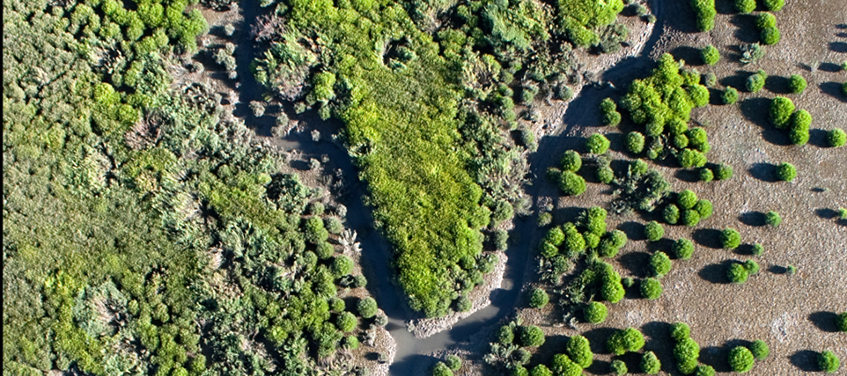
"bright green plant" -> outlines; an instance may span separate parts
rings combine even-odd
[[[714,178],[714,174],[712,170],[708,168],[704,167],[699,170],[698,175],[700,181],[705,182],[709,182],[713,180]]]
[[[701,50],[701,56],[705,64],[710,65],[715,65],[719,61],[720,57],[719,51],[713,45],[709,45]]]
[[[695,376],[715,376],[716,372],[714,368],[712,366],[706,365],[701,365],[703,364],[696,366],[695,372]]]
[[[376,302],[372,297],[367,297],[360,300],[357,305],[357,309],[361,317],[366,319],[371,318],[376,315],[378,307]]]
[[[769,117],[772,124],[779,129],[783,129],[789,127],[791,116],[796,108],[790,99],[783,97],[776,97],[771,101],[770,108]]]
[[[721,94],[721,99],[722,103],[729,105],[729,104],[733,104],[737,102],[739,98],[739,94],[736,88],[731,87],[727,87]]]
[[[690,259],[693,254],[694,248],[694,244],[690,240],[681,238],[677,240],[674,244],[672,248],[673,253],[676,258],[684,260]]]
[[[794,180],[796,176],[796,171],[795,167],[791,164],[786,162],[784,162],[777,166],[776,173],[778,179],[780,180],[789,182]]]
[[[586,184],[584,179],[580,176],[570,171],[565,171],[561,173],[559,183],[559,187],[565,195],[574,196],[578,196],[584,192],[586,188]]]
[[[749,348],[751,352],[755,359],[760,360],[764,360],[769,356],[770,352],[769,346],[764,341],[760,340],[756,340],[751,343]]]
[[[619,376],[626,375],[628,371],[628,369],[626,365],[626,363],[621,360],[617,359],[614,359],[610,364],[610,369],[613,374]]]
[[[621,119],[621,114],[617,110],[615,102],[610,98],[606,98],[601,102],[600,107],[603,117],[603,124],[614,127],[620,123]]]
[[[765,214],[765,220],[766,224],[770,226],[775,227],[779,226],[782,222],[782,219],[779,213],[774,211],[769,211],[769,212]]]
[[[655,221],[651,221],[645,225],[644,230],[644,235],[648,241],[654,242],[660,240],[664,235],[664,229],[661,224]]]
[[[737,248],[740,244],[741,240],[740,233],[736,230],[732,228],[726,228],[721,232],[720,237],[720,241],[723,249],[733,249]]]
[[[744,262],[744,266],[750,275],[757,274],[760,269],[760,267],[756,261],[752,260],[747,260]]]
[[[588,303],[588,304],[584,310],[584,315],[585,319],[588,323],[595,324],[602,323],[606,319],[608,312],[606,305],[601,302],[595,302],[597,301]]]
[[[753,245],[752,250],[753,255],[757,256],[761,256],[764,252],[764,246],[761,244],[757,243]]]
[[[837,314],[835,322],[837,330],[843,332],[847,332],[847,311]]]
[[[827,141],[830,147],[839,147],[844,146],[847,141],[847,133],[841,129],[837,128],[831,130],[827,132]]]
[[[735,8],[739,13],[748,14],[754,11],[756,7],[756,0],[735,0]]]
[[[651,256],[650,261],[650,269],[651,275],[657,278],[660,278],[664,276],[671,270],[672,264],[671,260],[664,252],[658,251]]]
[[[442,362],[438,362],[435,366],[432,371],[432,376],[453,376],[453,372],[452,371],[446,364]]]
[[[342,312],[338,317],[336,322],[338,329],[344,332],[348,333],[355,329],[355,328],[358,323],[356,316],[349,312]]]
[[[693,373],[696,369],[698,362],[700,348],[698,343],[689,337],[686,337],[678,342],[674,347],[673,352],[677,365],[678,370],[685,375]]]
[[[749,274],[748,270],[740,263],[734,263],[729,266],[727,272],[727,276],[729,280],[733,283],[738,284],[742,284],[747,281]]]
[[[690,227],[694,227],[700,222],[700,217],[699,213],[695,210],[684,210],[681,215],[680,222],[684,225]]]
[[[710,217],[713,213],[713,206],[710,200],[703,199],[698,200],[693,209],[695,211],[699,214],[699,219],[704,220]]]
[[[580,154],[573,150],[567,150],[563,155],[561,161],[561,165],[562,171],[566,171],[577,172],[581,168],[582,164],[582,160]]]
[[[458,370],[462,367],[462,362],[461,358],[455,355],[452,354],[447,356],[445,362],[448,367],[449,368],[454,371]]]
[[[676,322],[671,325],[671,337],[674,341],[678,342],[684,340],[690,336],[690,326],[683,322]]]
[[[789,77],[789,88],[792,93],[798,94],[803,92],[807,86],[807,82],[804,77],[796,74]]]
[[[730,179],[733,175],[733,170],[731,166],[722,163],[718,165],[715,169],[715,178],[720,181]]]
[[[766,9],[774,12],[779,11],[783,8],[785,4],[785,0],[764,0],[763,3]]]
[[[698,199],[696,195],[693,191],[687,189],[679,192],[677,198],[677,202],[678,206],[682,209],[692,209],[697,202]]]
[[[627,150],[634,154],[639,154],[643,151],[645,143],[645,139],[643,135],[636,131],[632,131],[627,134],[625,142]]]
[[[840,367],[840,360],[837,355],[831,351],[827,350],[819,354],[818,360],[818,364],[821,371],[828,373],[835,373]]]
[[[776,27],[776,17],[771,13],[765,12],[757,14],[755,23],[757,28],[760,30],[771,27]]]
[[[549,301],[549,297],[547,293],[542,289],[538,288],[534,288],[534,289],[530,291],[529,302],[530,307],[537,308],[542,308],[546,306]]]
[[[539,364],[532,368],[529,373],[529,376],[553,376],[553,374],[551,370],[546,366],[542,364]]]
[[[755,93],[759,91],[764,87],[765,83],[765,77],[757,73],[755,73],[747,78],[745,86],[748,92]]]
[[[730,350],[728,357],[728,362],[732,371],[740,373],[745,373],[751,370],[753,367],[755,359],[750,350],[742,346],[737,346]]]
[[[522,346],[531,347],[537,347],[542,345],[545,341],[545,337],[544,333],[541,328],[533,325],[521,327],[520,334],[520,338]]]
[[[663,218],[666,223],[671,224],[676,224],[679,220],[680,212],[678,207],[674,204],[668,204],[663,210]]]
[[[663,289],[660,281],[654,278],[647,278],[642,280],[640,286],[640,292],[642,297],[649,300],[655,300],[660,296],[663,291]]]
[[[610,145],[610,142],[604,135],[597,133],[590,135],[586,142],[586,148],[590,154],[604,154],[608,149]]]
[[[661,368],[661,364],[654,352],[648,351],[643,354],[641,360],[640,364],[641,370],[645,373],[649,375],[653,375],[658,374]]]
[[[591,350],[589,341],[584,336],[576,335],[569,338],[565,351],[571,360],[583,368],[587,368],[593,363],[593,354]]]

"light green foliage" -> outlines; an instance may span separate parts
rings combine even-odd
[[[785,0],[763,0],[764,7],[768,10],[774,12],[779,11],[783,8],[785,4]]]
[[[662,294],[663,290],[661,283],[658,279],[652,278],[648,278],[641,281],[640,288],[640,292],[642,297],[649,300],[655,300]]]
[[[700,181],[705,182],[709,182],[713,180],[714,178],[714,174],[712,170],[708,168],[704,167],[699,170],[698,175]]]
[[[597,167],[596,173],[596,177],[599,182],[604,184],[608,184],[612,182],[615,178],[614,171],[611,167],[607,166]]]
[[[432,376],[453,376],[453,372],[452,371],[446,364],[442,362],[438,362],[435,366],[432,371]]]
[[[620,0],[600,1],[594,0],[557,0],[559,20],[560,27],[574,44],[579,47],[586,47],[599,43],[599,37],[595,31],[597,28],[608,25],[614,22],[617,15],[623,8],[623,2]]]
[[[573,196],[577,196],[583,193],[586,188],[586,184],[584,179],[580,176],[572,172],[568,171],[561,172],[559,183],[559,187],[565,195]]]
[[[726,228],[721,232],[720,237],[720,241],[723,249],[733,249],[737,248],[740,244],[741,240],[740,233],[736,230],[732,228]]]
[[[789,99],[784,97],[776,97],[771,101],[769,113],[769,118],[771,122],[776,128],[781,129],[788,128],[791,117],[795,109],[793,102]]]
[[[759,92],[765,85],[766,77],[758,73],[754,73],[746,79],[746,88],[748,92],[755,93]]]
[[[809,139],[809,132],[812,121],[811,115],[805,110],[799,110],[792,114],[789,134],[789,138],[794,145],[805,145]]]
[[[691,0],[691,4],[697,18],[696,23],[697,29],[700,31],[709,31],[713,29],[715,24],[715,18],[717,14],[715,7],[715,0]]]
[[[743,264],[739,263],[734,263],[729,266],[727,273],[727,277],[732,283],[741,284],[745,283],[748,278],[749,274],[748,270]]]
[[[679,342],[689,337],[690,335],[690,326],[683,322],[676,322],[671,325],[671,337],[674,341]]]
[[[532,368],[529,373],[529,376],[553,376],[553,374],[551,370],[546,366],[542,364],[539,364]]]
[[[561,167],[563,171],[567,171],[576,172],[580,169],[582,165],[582,161],[581,157],[578,152],[571,150],[567,150],[563,155],[561,162]]]
[[[660,278],[664,276],[671,270],[672,264],[670,258],[663,252],[660,251],[653,254],[650,259],[650,269],[651,275],[657,277],[655,278]]]
[[[677,202],[678,206],[682,209],[692,209],[696,204],[698,200],[697,195],[692,191],[687,189],[678,193],[677,198]]]
[[[521,327],[520,334],[520,340],[522,345],[528,347],[537,347],[542,345],[545,341],[545,336],[543,331],[538,327],[533,325]]]
[[[734,172],[731,166],[722,163],[718,165],[715,169],[715,178],[720,181],[729,179],[732,177]]]
[[[776,227],[780,225],[782,221],[780,214],[774,211],[769,211],[769,212],[765,214],[765,220],[766,224],[772,226],[772,227]]]
[[[627,374],[628,370],[626,363],[621,360],[617,359],[614,359],[610,364],[610,369],[613,374],[618,376],[625,375]]]
[[[804,77],[796,74],[790,76],[789,81],[789,89],[793,94],[798,94],[803,92],[807,86],[807,82]]]
[[[732,87],[727,87],[723,92],[721,96],[722,103],[727,104],[727,105],[736,103],[739,97],[738,90]]]
[[[710,65],[715,65],[719,61],[720,57],[719,51],[712,45],[708,45],[701,50],[701,56],[705,64]]]
[[[347,256],[343,255],[338,255],[340,256],[335,257],[332,264],[332,271],[334,276],[339,277],[350,274],[352,272],[354,265],[353,261]]]
[[[715,376],[716,372],[714,368],[712,366],[706,365],[701,364],[696,367],[695,372],[695,376]]]
[[[760,266],[758,264],[755,260],[747,260],[744,262],[744,266],[750,275],[756,274],[760,270]]]
[[[756,340],[751,343],[750,348],[749,348],[751,352],[755,359],[760,360],[764,360],[769,356],[770,352],[769,346],[764,341],[760,340]]]
[[[772,45],[778,43],[781,39],[781,33],[777,27],[768,27],[760,31],[760,37],[763,44],[768,45]]]
[[[356,316],[349,312],[344,312],[338,315],[336,323],[337,327],[342,331],[348,333],[355,329],[355,328],[358,323]]]
[[[699,344],[689,337],[679,340],[674,347],[673,352],[677,365],[677,369],[682,373],[687,375],[693,373],[696,369],[698,361],[700,350]]]
[[[547,293],[542,289],[539,288],[535,288],[529,292],[529,303],[530,307],[535,308],[542,308],[546,306],[549,301],[549,297]]]
[[[654,242],[660,240],[664,235],[664,228],[659,223],[655,221],[651,221],[645,225],[644,230],[644,235],[648,241]]]
[[[761,30],[771,27],[776,27],[776,17],[771,13],[765,12],[757,14],[755,23],[757,28]]]
[[[641,370],[645,373],[649,375],[653,375],[658,374],[661,368],[661,363],[653,351],[648,351],[643,354],[641,360],[640,364]]]
[[[796,176],[796,169],[791,163],[784,162],[777,166],[776,171],[776,175],[779,180],[785,181],[789,182],[794,180]]]
[[[608,312],[606,305],[600,302],[589,302],[584,311],[585,320],[589,323],[594,324],[602,323],[606,319]]]
[[[626,146],[627,150],[634,154],[639,154],[643,151],[645,144],[645,139],[644,135],[636,131],[632,131],[627,134],[626,139]]]
[[[672,249],[674,256],[678,259],[687,260],[693,255],[694,247],[693,243],[690,240],[681,238],[676,241],[673,246]]]
[[[699,219],[704,220],[710,217],[713,213],[713,206],[711,201],[703,199],[699,199],[692,209],[699,214]]]
[[[593,363],[593,356],[588,339],[580,335],[576,335],[569,338],[565,351],[571,360],[583,368],[587,368]]]
[[[371,318],[376,315],[378,307],[376,302],[372,297],[367,297],[359,300],[357,304],[357,310],[360,316],[366,319]]]
[[[737,346],[730,350],[728,357],[728,362],[732,371],[740,373],[745,373],[753,369],[755,359],[750,350],[742,346]]]
[[[516,363],[510,367],[509,376],[529,376],[529,371],[522,365],[520,361],[514,360],[511,362]],[[520,354],[527,353],[524,349],[518,349],[514,352]]]
[[[753,247],[752,252],[754,256],[761,256],[764,252],[764,246],[761,244],[757,243],[753,245]]]
[[[840,360],[837,355],[833,352],[829,350],[825,350],[819,354],[818,359],[819,369],[824,372],[829,373],[835,373],[840,367]]]
[[[663,210],[663,220],[667,223],[672,225],[677,223],[679,220],[680,212],[678,207],[674,204],[668,204]]]
[[[451,354],[447,356],[445,361],[447,366],[452,370],[455,371],[460,369],[462,365],[462,361],[460,357],[456,355]]]
[[[582,367],[581,367],[570,359],[567,355],[563,354],[555,354],[553,358],[550,369],[555,375],[568,376],[578,376],[582,375],[583,371]]]
[[[844,130],[837,128],[827,131],[827,142],[830,147],[839,147],[844,146],[847,142],[847,134]]]
[[[735,0],[735,8],[739,13],[748,14],[754,11],[756,7],[756,0]]]
[[[610,145],[610,142],[604,135],[597,133],[590,135],[586,142],[586,148],[589,153],[594,154],[604,154],[608,149]]]

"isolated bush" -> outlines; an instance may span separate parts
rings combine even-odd
[[[648,351],[643,354],[640,362],[641,370],[645,373],[649,375],[653,375],[658,374],[661,368],[661,364],[654,352]]]
[[[593,301],[589,303],[584,310],[584,315],[585,319],[588,323],[595,324],[602,323],[606,319],[608,312],[606,305],[600,302]]]
[[[659,251],[651,255],[650,262],[650,269],[651,275],[657,278],[660,278],[664,276],[671,270],[672,264],[671,260],[666,253]]]
[[[553,374],[551,370],[546,366],[542,364],[538,364],[540,365],[536,365],[529,373],[529,376],[553,376]]]
[[[723,92],[721,96],[722,103],[727,104],[732,104],[736,103],[739,98],[738,90],[732,87],[727,87]]]
[[[559,184],[559,187],[565,195],[573,196],[577,196],[585,192],[586,186],[585,180],[580,176],[570,171],[565,171],[561,173]]]
[[[796,274],[797,270],[797,269],[795,266],[791,265],[787,265],[786,268],[786,274],[791,275],[792,275]]]
[[[743,264],[738,263],[734,263],[729,266],[727,272],[727,276],[729,280],[733,283],[739,284],[743,284],[748,278],[749,274],[747,270]]]
[[[783,8],[785,4],[785,0],[764,0],[763,2],[766,9],[770,11],[779,11]]]
[[[698,199],[696,195],[693,191],[687,189],[678,193],[677,198],[677,203],[680,208],[685,209],[692,209],[697,202]]]
[[[720,57],[719,51],[713,45],[709,45],[701,50],[701,56],[705,64],[710,65],[715,65],[719,61]]]
[[[460,369],[462,364],[461,358],[455,355],[452,354],[447,356],[445,362],[449,369],[454,370],[454,371]]]
[[[614,171],[611,167],[607,166],[602,166],[597,168],[596,173],[596,179],[601,183],[605,184],[609,184],[614,178]]]
[[[728,362],[731,368],[734,372],[743,373],[750,371],[753,367],[755,358],[754,357],[750,350],[742,346],[737,346],[730,350],[728,357]]]
[[[760,256],[764,253],[764,249],[763,245],[757,243],[753,245],[752,253],[756,256]]]
[[[677,259],[687,260],[690,259],[693,254],[694,248],[694,244],[690,240],[686,239],[679,239],[673,244],[672,250],[674,254]]]
[[[819,354],[818,362],[820,370],[827,373],[835,373],[840,367],[840,360],[832,351],[826,350]]]
[[[705,74],[703,78],[703,82],[706,87],[709,88],[714,88],[717,84],[717,77],[714,73],[708,72],[710,73]]]
[[[695,211],[699,214],[699,219],[704,220],[710,217],[713,213],[713,205],[709,200],[703,199],[698,200],[693,209]]]
[[[737,248],[740,244],[741,239],[738,231],[732,228],[726,228],[721,232],[720,237],[720,241],[723,249],[733,249]]]
[[[645,225],[644,230],[644,236],[650,241],[654,242],[660,240],[664,235],[664,229],[661,224],[655,221],[651,221]]]
[[[756,340],[752,342],[749,348],[751,352],[755,359],[760,360],[764,360],[769,356],[770,352],[769,346],[764,341],[760,340]]]
[[[589,153],[596,154],[604,154],[608,149],[610,145],[610,142],[604,135],[597,133],[590,135],[586,142],[586,147]]]
[[[567,150],[563,155],[561,161],[561,165],[562,171],[567,171],[576,172],[581,168],[582,164],[582,159],[580,155],[576,151],[572,150]]]
[[[355,329],[355,328],[358,323],[356,316],[349,312],[342,312],[338,317],[336,322],[338,329],[344,332],[350,332]]]
[[[641,133],[634,131],[627,133],[625,143],[626,141],[626,147],[628,151],[634,154],[638,154],[642,152],[644,148],[645,142],[645,137]]]
[[[844,130],[836,128],[831,130],[827,132],[827,141],[830,147],[839,147],[844,146],[847,141],[847,134]]]
[[[354,265],[353,261],[348,256],[340,255],[334,258],[331,269],[333,274],[336,278],[344,276],[349,274],[352,272]]]
[[[603,117],[603,125],[616,126],[620,123],[621,119],[621,114],[617,111],[615,102],[610,98],[606,98],[601,102],[600,107]]]
[[[358,312],[361,317],[367,319],[373,317],[377,312],[378,307],[376,301],[370,297],[366,297],[358,301],[357,308]]]
[[[757,274],[760,269],[760,267],[756,261],[752,260],[747,260],[744,262],[744,266],[747,271],[749,275]]]
[[[789,99],[784,97],[776,97],[771,101],[769,115],[770,120],[773,125],[779,129],[783,129],[788,127],[792,115],[795,109],[793,102]]]
[[[671,336],[674,341],[678,342],[684,340],[690,336],[690,326],[683,322],[676,322],[671,325]]]
[[[780,214],[774,211],[769,211],[769,212],[765,214],[765,220],[766,224],[775,227],[780,225],[782,221]]]
[[[679,371],[684,374],[690,374],[694,372],[697,367],[700,349],[699,344],[688,336],[678,342],[674,347],[673,352],[677,365]]]
[[[759,91],[764,87],[765,83],[765,77],[759,74],[755,73],[748,77],[746,81],[745,86],[748,92],[755,93]]]
[[[798,94],[803,92],[807,86],[807,81],[801,76],[796,74],[789,77],[789,88],[792,93]]]
[[[796,171],[795,167],[791,164],[786,162],[784,162],[777,166],[776,173],[778,179],[780,180],[789,182],[794,180],[796,176]]]
[[[730,179],[733,175],[734,172],[731,166],[722,163],[715,167],[715,178],[720,181]]]
[[[552,214],[549,212],[543,212],[538,215],[537,224],[540,227],[544,227],[549,225],[552,221]]]
[[[748,14],[754,11],[756,7],[756,0],[735,0],[735,8],[739,13]]]
[[[640,292],[642,297],[647,299],[652,300],[656,299],[662,294],[663,290],[661,283],[657,279],[653,278],[647,278],[642,280],[640,286]]]
[[[713,367],[708,365],[701,365],[703,364],[696,366],[695,372],[695,376],[715,376],[716,373]]]
[[[530,291],[529,302],[530,307],[535,308],[543,308],[548,304],[549,300],[549,296],[544,290],[539,288],[536,288]]]
[[[452,371],[447,365],[442,362],[438,362],[433,369],[432,374],[432,376],[453,376],[453,372]]]
[[[577,335],[570,337],[566,346],[566,353],[572,361],[576,363],[583,368],[587,368],[593,363],[593,356],[588,339],[580,335]]]
[[[776,17],[771,13],[766,12],[762,12],[757,15],[755,23],[756,27],[761,30],[771,27],[776,27]]]
[[[621,360],[617,359],[614,359],[610,364],[610,369],[613,374],[618,376],[625,375],[627,374],[628,370],[626,363]]]
[[[545,341],[545,336],[543,332],[539,327],[532,325],[528,326],[521,327],[520,337],[522,346],[531,347],[537,347],[542,345]]]
[[[344,336],[344,341],[343,346],[348,349],[351,350],[355,350],[359,348],[360,344],[359,339],[354,335],[350,335],[345,337]]]

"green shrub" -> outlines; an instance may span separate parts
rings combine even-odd
[[[595,324],[602,323],[606,319],[608,312],[606,305],[600,302],[593,301],[589,303],[584,310],[584,315],[585,319],[588,323]]]
[[[349,336],[344,337],[344,341],[343,346],[348,349],[351,350],[355,350],[359,348],[360,344],[360,343],[357,337],[353,335],[349,335]]]
[[[692,149],[683,149],[677,156],[678,161],[683,168],[702,167],[706,164],[707,160],[704,154],[697,150]],[[700,144],[703,145],[709,145],[707,144]],[[690,136],[689,138],[690,142],[691,140]]]
[[[701,56],[705,64],[710,65],[715,65],[719,61],[720,57],[719,51],[713,45],[709,45],[701,50]]]
[[[318,244],[325,241],[328,237],[329,233],[324,227],[324,223],[320,217],[314,216],[307,220],[304,226],[305,232],[305,240],[313,244]]]
[[[529,302],[530,307],[535,308],[543,308],[548,304],[549,300],[549,296],[544,290],[539,288],[536,288],[530,291]]]
[[[339,313],[344,311],[346,307],[345,301],[341,299],[336,297],[333,297],[330,301],[329,307],[332,312]]]
[[[786,268],[786,272],[788,275],[792,275],[796,274],[797,270],[797,269],[795,266],[791,265],[787,265]]]
[[[803,92],[807,86],[807,81],[801,76],[796,74],[789,77],[789,88],[791,92],[795,94],[799,94]]]
[[[582,160],[580,154],[573,150],[567,150],[563,155],[561,161],[561,165],[562,171],[566,171],[577,172],[581,168],[582,164]]]
[[[694,227],[700,222],[700,217],[699,213],[695,210],[685,210],[682,214],[680,219],[682,224],[689,227]]]
[[[677,223],[679,220],[680,212],[678,207],[674,204],[668,204],[663,210],[663,218],[665,222],[672,225]]]
[[[749,371],[753,368],[755,358],[754,357],[750,350],[742,346],[737,346],[730,350],[728,357],[728,362],[732,371],[740,373],[745,373]]]
[[[747,270],[743,264],[738,263],[734,263],[729,266],[727,272],[727,276],[729,280],[733,283],[739,284],[743,284],[748,278],[749,274]]]
[[[455,371],[460,369],[462,365],[462,361],[461,358],[455,355],[452,354],[447,356],[445,361],[447,366],[452,370]]]
[[[566,346],[566,353],[571,360],[583,368],[587,368],[593,363],[593,356],[588,339],[580,335],[576,335],[571,337],[570,337]]]
[[[696,26],[699,31],[709,31],[714,28],[715,20],[717,13],[715,9],[715,0],[692,0],[691,3],[696,15]]]
[[[570,171],[565,171],[561,173],[559,184],[559,187],[565,195],[573,196],[577,196],[585,192],[586,186],[585,180],[580,176]]]
[[[547,258],[552,258],[557,255],[558,255],[559,251],[557,247],[552,244],[548,242],[544,241],[539,246],[539,252],[542,257]]]
[[[847,311],[841,313],[837,315],[836,320],[836,326],[837,330],[843,332],[847,332]]]
[[[627,133],[625,143],[626,141],[626,147],[628,151],[634,154],[639,154],[643,151],[645,143],[645,138],[641,133],[634,131]]]
[[[621,119],[621,115],[617,111],[615,102],[610,98],[606,98],[600,103],[600,107],[603,117],[603,125],[616,126],[620,123]]]
[[[660,240],[664,235],[664,229],[661,224],[655,221],[651,221],[645,225],[644,230],[644,235],[648,241],[654,242]]]
[[[827,132],[827,141],[830,147],[839,147],[844,146],[847,141],[847,134],[844,130],[836,128],[831,130]]]
[[[498,332],[498,343],[504,345],[508,345],[513,343],[514,339],[514,332],[512,328],[508,325],[503,325],[505,326],[501,326]]]
[[[683,322],[676,322],[671,325],[671,336],[674,341],[678,342],[684,340],[690,336],[690,326]]]
[[[545,341],[545,336],[543,332],[539,327],[532,325],[528,326],[521,327],[520,337],[522,346],[531,347],[537,347],[542,345]]]
[[[733,249],[737,248],[740,244],[741,239],[738,231],[732,228],[726,228],[721,232],[720,237],[720,241],[723,249]]]
[[[771,27],[776,27],[776,17],[771,13],[766,12],[762,12],[757,15],[755,23],[757,28],[761,30]]]
[[[602,166],[597,168],[596,173],[596,179],[601,183],[605,184],[609,184],[614,178],[614,171],[611,167],[607,166]]]
[[[641,370],[645,373],[649,375],[653,375],[658,374],[661,368],[661,364],[654,352],[648,351],[643,354],[640,362]]]
[[[700,349],[699,344],[688,336],[678,342],[674,347],[673,352],[679,371],[684,374],[690,374],[694,372],[698,364],[698,361]]]
[[[764,253],[764,249],[763,245],[757,243],[753,245],[752,253],[756,256],[760,256]]]
[[[542,364],[538,364],[540,365],[536,365],[529,373],[529,376],[553,376],[553,374],[551,370],[546,366]]]
[[[511,369],[509,373],[510,376],[529,376],[528,370],[522,365],[518,362],[513,360],[512,362]],[[523,349],[518,349],[512,354],[518,354],[529,353]]]
[[[660,136],[664,130],[664,124],[660,122],[656,121],[652,121],[647,123],[645,128],[645,132],[647,136],[656,137]]]
[[[578,254],[582,253],[585,249],[586,245],[584,238],[578,231],[573,231],[568,233],[564,242],[565,247],[565,251],[571,254]]]
[[[685,209],[692,209],[697,202],[698,199],[696,195],[693,191],[687,189],[678,193],[677,198],[677,203],[680,208]]]
[[[720,181],[730,179],[733,175],[734,171],[733,171],[732,167],[726,164],[719,164],[715,169],[715,178]]]
[[[714,179],[714,175],[711,169],[707,168],[704,167],[699,170],[699,180],[703,182],[709,182],[713,180]]]
[[[578,376],[582,375],[583,371],[581,367],[570,359],[567,355],[563,354],[555,354],[550,367],[554,374],[558,376]]]
[[[703,199],[698,200],[693,209],[695,211],[699,214],[699,219],[704,220],[710,217],[713,213],[713,205],[709,200]]]
[[[748,14],[752,12],[756,9],[756,0],[735,0],[735,8],[739,13]]]
[[[357,307],[358,312],[361,317],[366,319],[371,318],[377,313],[378,308],[377,303],[373,298],[369,297],[364,298],[359,300]]]
[[[558,247],[562,244],[565,238],[565,235],[561,227],[556,226],[550,229],[546,234],[544,238],[544,242],[546,242]]]
[[[621,376],[627,374],[628,370],[626,363],[621,360],[617,359],[614,359],[610,364],[610,368],[611,372],[615,375]]]
[[[324,260],[331,258],[335,251],[335,249],[329,242],[325,241],[318,244],[316,248],[315,253],[319,259]]]
[[[352,272],[354,265],[353,261],[347,256],[343,255],[339,255],[333,260],[332,267],[332,271],[333,275],[337,278],[350,274]]]
[[[760,269],[760,267],[756,261],[752,260],[747,260],[743,263],[746,270],[747,270],[749,275],[757,274]]]
[[[826,350],[819,354],[818,363],[820,370],[827,373],[835,373],[840,367],[840,360],[832,351]]]
[[[715,376],[716,373],[713,367],[708,365],[701,365],[703,364],[696,366],[695,372],[695,376]]]
[[[754,340],[750,346],[750,350],[755,359],[760,360],[764,360],[769,356],[770,352],[769,346],[764,341],[760,340]]]
[[[693,254],[694,248],[694,244],[690,240],[686,239],[678,239],[674,244],[672,248],[673,253],[677,259],[687,260],[690,259]]]
[[[776,173],[778,179],[780,180],[789,182],[794,180],[796,176],[796,171],[795,167],[791,164],[786,162],[784,162],[777,166]]]
[[[673,146],[679,149],[681,149],[685,148],[689,145],[689,141],[687,137],[683,134],[678,134],[673,137]]]
[[[759,74],[755,73],[748,77],[746,81],[745,86],[748,92],[755,93],[759,91],[764,87],[765,83],[765,77]]]
[[[358,323],[357,318],[352,313],[348,312],[342,312],[337,318],[336,324],[339,330],[343,332],[348,333],[354,330]]]
[[[452,371],[447,365],[442,362],[438,362],[433,369],[432,374],[432,376],[453,376],[453,372]]]
[[[727,87],[723,92],[721,96],[722,103],[727,104],[727,105],[736,103],[739,98],[738,90],[732,87]]]
[[[695,107],[701,107],[706,106],[709,102],[710,98],[710,94],[708,88],[702,85],[693,85],[688,88],[690,98]]]
[[[791,116],[796,108],[790,99],[783,97],[776,97],[771,101],[769,115],[770,120],[774,126],[780,129],[787,128],[790,124]]]
[[[658,251],[651,256],[650,261],[650,269],[651,275],[657,278],[660,278],[664,276],[671,270],[672,264],[671,260],[665,252]]]
[[[543,212],[538,215],[537,224],[539,227],[543,227],[547,226],[552,223],[552,214],[549,212]]]
[[[770,11],[775,11],[773,12],[779,11],[783,8],[785,4],[785,0],[764,0],[763,2],[766,9]]]
[[[765,220],[766,224],[772,226],[772,227],[776,227],[780,225],[782,221],[782,219],[779,213],[774,211],[769,211],[769,212],[765,214]]]
[[[604,135],[597,133],[590,135],[586,142],[586,148],[590,154],[604,154],[608,149],[610,145],[610,142]]]
[[[642,280],[640,286],[640,292],[642,297],[647,299],[652,300],[656,299],[662,294],[663,290],[661,283],[657,279],[653,278],[647,278]]]
[[[456,310],[459,312],[467,312],[473,307],[473,303],[467,296],[463,295],[457,298],[455,302],[456,304]]]
[[[632,352],[636,352],[640,350],[645,344],[645,340],[643,334],[638,330],[634,328],[630,327],[623,331],[623,342],[625,347],[627,351]]]
[[[614,304],[620,301],[625,295],[625,291],[622,284],[619,275],[617,278],[611,279],[605,279],[601,286],[601,298]]]
[[[812,122],[812,116],[805,110],[800,110],[793,113],[791,117],[790,131],[789,135],[792,143],[796,145],[804,145],[809,140],[809,129]]]

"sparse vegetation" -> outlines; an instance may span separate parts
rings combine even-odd
[[[769,211],[769,212],[765,214],[765,220],[766,224],[770,226],[775,227],[779,226],[782,222],[782,219],[779,213],[774,211]]]
[[[820,370],[827,373],[835,373],[840,367],[840,360],[836,354],[829,350],[825,350],[819,354],[818,359],[818,365]]]

